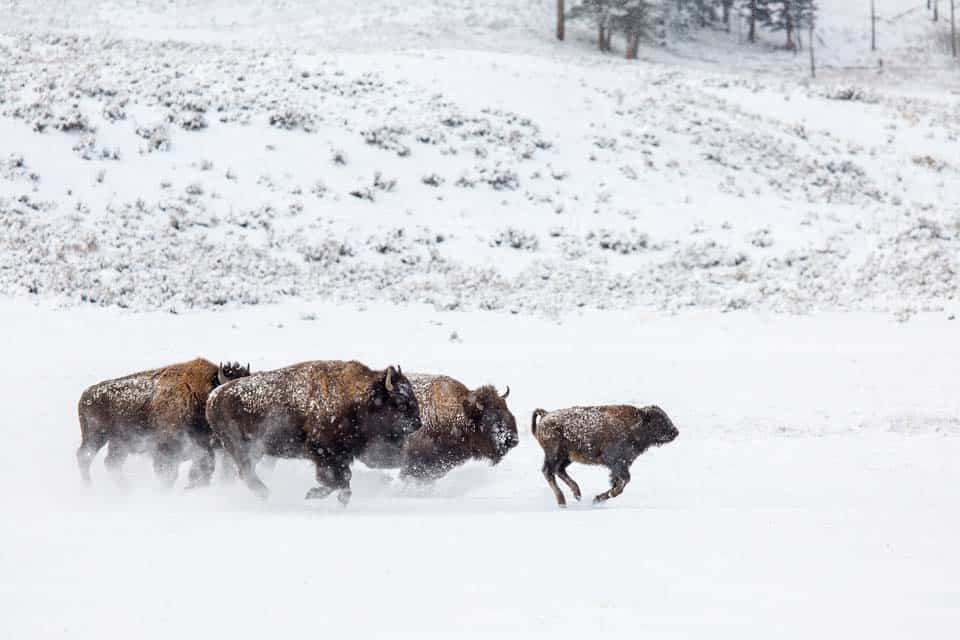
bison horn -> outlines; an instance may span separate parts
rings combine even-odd
[[[217,376],[220,384],[225,384],[228,380],[224,373],[224,369],[222,363],[219,368]]]
[[[510,392],[510,388],[507,384],[505,393],[501,396],[502,399],[506,399],[509,396]]]
[[[392,366],[387,368],[385,378],[385,386],[388,392],[393,392],[393,386],[392,377],[395,372]]]

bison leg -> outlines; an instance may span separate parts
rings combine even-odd
[[[194,442],[194,450],[187,488],[189,489],[208,486],[215,469],[215,454],[212,446],[209,442]]]
[[[351,498],[352,492],[349,485],[352,475],[348,463],[340,461],[334,462],[315,458],[314,462],[316,466],[316,479],[320,486],[312,488],[307,492],[305,499],[319,499],[327,496],[334,491],[338,491],[337,499],[345,507]]]
[[[91,430],[86,427],[86,421],[82,421],[82,442],[76,453],[77,460],[82,479],[84,483],[89,485],[91,481],[90,476],[90,468],[93,461],[97,454],[107,442],[108,436],[107,432],[97,429]]]
[[[611,489],[601,494],[597,495],[594,499],[594,504],[599,503],[620,495],[631,478],[629,470],[626,466],[616,465],[611,468]]]
[[[182,447],[179,442],[173,441],[168,441],[159,443],[153,453],[153,464],[155,472],[167,488],[172,487],[176,481],[178,473],[178,469],[182,451]]]
[[[547,482],[554,494],[558,504],[561,508],[566,507],[566,501],[564,495],[557,484],[555,475],[557,471],[558,465],[556,461],[548,457],[545,460],[542,470],[544,476]]]
[[[256,461],[250,442],[243,440],[239,434],[228,430],[217,432],[227,455],[223,456],[226,468],[228,456],[232,461],[240,477],[251,491],[263,500],[269,496],[269,490],[256,474]]]
[[[568,474],[566,470],[571,462],[569,459],[565,459],[557,468],[557,474],[564,483],[569,487],[577,501],[581,501],[581,491],[578,485]]]
[[[130,452],[129,448],[126,443],[121,440],[114,439],[109,442],[107,454],[104,463],[115,483],[121,487],[126,487],[126,483],[122,475],[121,469],[123,464]]]

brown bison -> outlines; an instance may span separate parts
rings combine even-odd
[[[233,379],[249,375],[249,365],[242,367],[237,363],[216,365],[204,359],[199,358],[191,361],[138,373],[93,385],[82,393],[78,406],[82,442],[76,454],[83,481],[89,484],[91,463],[103,445],[109,444],[105,464],[117,478],[123,462],[130,453],[148,453],[152,455],[155,472],[170,486],[176,481],[179,463],[187,458],[193,461],[189,475],[189,487],[208,484],[214,469],[213,437],[205,416],[205,407],[208,395],[218,386]]]
[[[561,508],[566,506],[565,497],[557,485],[555,476],[559,476],[570,489],[578,501],[581,497],[580,487],[565,471],[571,462],[606,466],[610,470],[612,488],[594,498],[594,504],[620,495],[630,479],[629,468],[637,457],[651,446],[659,446],[673,441],[679,433],[665,412],[655,405],[642,408],[624,405],[610,406],[576,407],[549,412],[537,408],[532,415],[532,432],[544,451],[545,459],[542,471]]]
[[[399,455],[400,477],[424,481],[438,479],[455,467],[471,459],[484,460],[497,464],[518,442],[516,421],[505,401],[509,394],[509,386],[502,396],[490,385],[471,390],[453,378],[437,375],[413,374],[409,376],[420,405],[421,429],[406,438]]]
[[[269,491],[255,473],[256,464],[263,455],[286,458],[304,458],[315,462],[318,486],[307,491],[306,499],[324,498],[336,489],[340,503],[346,505],[350,498],[351,462],[374,439],[396,445],[421,426],[416,397],[410,383],[399,368],[389,367],[383,371],[374,371],[359,362],[311,361],[272,371],[259,373],[223,386],[209,397],[206,413],[208,422],[236,464],[241,477],[252,491],[264,498]]]

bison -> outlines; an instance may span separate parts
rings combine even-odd
[[[397,460],[385,456],[401,468],[401,477],[424,481],[435,480],[469,459],[487,460],[496,465],[518,442],[516,422],[505,401],[509,394],[509,386],[502,396],[491,386],[484,386],[472,391],[455,379],[438,375],[414,374],[409,376],[419,403],[422,428],[405,439]],[[392,466],[382,464],[383,452],[390,451],[387,446],[366,452],[365,461],[371,462],[373,466]],[[381,460],[376,459],[379,452]]]
[[[206,410],[207,420],[235,463],[241,478],[254,493],[265,498],[269,492],[254,470],[261,456],[310,459],[315,465],[318,485],[307,492],[306,499],[324,498],[336,490],[341,504],[346,505],[350,498],[351,462],[372,440],[382,440],[395,446],[420,427],[418,402],[411,385],[398,366],[377,372],[356,361],[309,361],[274,371],[264,372],[226,384],[210,396]]]
[[[197,359],[98,383],[83,391],[78,406],[82,442],[77,452],[78,465],[84,482],[89,484],[91,463],[103,445],[109,444],[105,464],[118,480],[120,468],[130,453],[148,453],[152,455],[155,472],[168,486],[176,481],[179,463],[188,458],[193,461],[189,474],[189,487],[207,485],[214,470],[214,440],[205,416],[205,407],[208,395],[222,383],[249,375],[249,365],[242,367],[237,363],[216,365],[202,358]]]
[[[571,462],[606,466],[610,471],[612,488],[594,498],[595,504],[620,495],[630,480],[629,468],[637,457],[651,446],[660,446],[674,440],[680,434],[665,412],[655,405],[641,408],[624,405],[610,406],[576,407],[549,412],[537,408],[532,414],[532,432],[544,451],[545,457],[542,471],[561,508],[566,506],[565,497],[557,485],[555,476],[559,476],[570,489],[578,501],[581,497],[580,487],[565,471]]]

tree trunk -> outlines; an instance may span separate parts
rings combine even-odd
[[[557,0],[557,13],[556,36],[558,40],[563,41],[565,38],[565,4],[564,0]]]
[[[749,27],[748,40],[750,43],[754,43],[756,38],[757,6],[757,0],[751,0],[750,4],[749,23]]]
[[[639,38],[639,34],[628,33],[626,37],[627,41],[625,56],[628,59],[634,60],[638,58]]]
[[[722,5],[722,21],[725,26],[726,31],[729,33],[730,29],[730,0],[723,0]]]
[[[933,22],[937,22],[939,18],[939,12],[938,10],[939,0],[934,0],[933,11]]]
[[[876,52],[876,25],[875,0],[871,0],[871,50]]]
[[[604,26],[602,23],[598,25],[598,47],[600,51],[606,51],[607,34]]]
[[[605,41],[604,45],[606,51],[612,51],[612,36],[613,30],[608,27],[606,31]]]
[[[795,50],[795,45],[793,39],[793,34],[794,28],[792,15],[790,14],[788,9],[786,16],[786,23],[785,27],[786,35],[786,46],[787,50]]]
[[[951,0],[950,12],[951,26],[951,38],[952,56],[957,59],[958,53],[955,12],[955,0]]]
[[[811,21],[808,33],[808,39],[809,43],[808,45],[810,56],[811,77],[816,79],[816,72],[815,55],[814,51],[815,47],[814,40],[814,28],[812,20]]]

